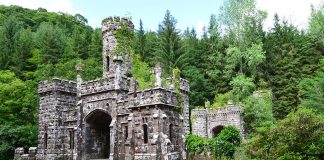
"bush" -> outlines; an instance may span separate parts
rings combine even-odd
[[[252,139],[251,138],[247,144],[247,147],[252,157],[260,159],[324,159],[324,124],[323,117],[316,115],[312,110],[303,108],[289,114],[286,118],[282,120],[274,127],[262,135],[257,136]]]
[[[218,134],[216,138],[205,138],[195,135],[188,135],[186,138],[186,142],[190,156],[199,154],[204,153],[204,155],[207,155],[207,152],[210,151],[214,157],[219,158],[233,158],[233,156],[235,152],[237,147],[240,146],[241,141],[240,136],[240,132],[236,127],[232,126],[227,126]]]
[[[218,134],[216,138],[209,138],[208,141],[208,145],[213,156],[214,156],[221,159],[222,157],[233,158],[233,156],[237,147],[240,146],[241,141],[240,136],[240,132],[236,127],[232,126],[227,126]]]

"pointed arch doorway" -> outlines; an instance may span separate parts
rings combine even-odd
[[[98,109],[89,113],[85,118],[85,149],[86,157],[90,159],[94,159],[109,158],[110,150],[111,152],[110,145],[110,128],[109,126],[112,120],[112,118],[109,113],[103,110]]]

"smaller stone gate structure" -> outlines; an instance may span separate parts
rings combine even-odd
[[[226,108],[216,109],[193,109],[191,114],[192,130],[192,134],[201,136],[202,137],[211,138],[217,136],[217,135],[225,126],[232,125],[236,127],[240,130],[241,136],[242,138],[243,136],[243,116],[242,114],[243,110],[241,106],[239,104],[235,105],[231,102],[229,101]],[[207,108],[209,107],[204,107]]]

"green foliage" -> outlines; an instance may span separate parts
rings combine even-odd
[[[90,58],[94,58],[98,60],[100,62],[102,62],[102,35],[101,30],[97,28],[97,29],[94,30],[91,36],[91,44],[89,46],[89,56]]]
[[[117,40],[117,45],[113,53],[114,54],[122,54],[123,56],[128,53],[129,54],[132,50],[132,43],[131,41],[134,37],[134,33],[133,31],[129,26],[127,22],[124,23],[120,22],[121,23],[117,22],[119,23],[119,27],[117,30],[113,31],[113,33]]]
[[[266,91],[261,92],[261,96],[259,97],[250,96],[244,99],[243,104],[243,114],[244,124],[245,134],[246,132],[249,137],[255,136],[257,134],[261,134],[266,131],[274,124],[274,120],[272,112],[272,97],[271,92],[266,90]]]
[[[313,76],[320,67],[320,59],[322,58],[321,54],[323,46],[316,44],[317,39],[312,38],[312,36],[303,34],[304,33],[298,31],[294,26],[288,24],[288,22],[281,22],[277,16],[275,16],[275,22],[274,27],[267,35],[264,43],[264,47],[267,54],[266,57],[266,64],[264,64],[266,79],[269,83],[269,87],[272,88],[274,97],[273,102],[274,106],[273,108],[274,116],[279,119],[283,118],[290,112],[295,110],[300,102],[298,95],[298,83],[301,81],[302,77],[306,77]]]
[[[202,70],[194,66],[186,66],[182,71],[183,74],[186,79],[190,80],[190,103],[192,106],[196,106],[204,104],[204,100],[209,96],[208,93],[209,89],[208,88],[208,83],[204,76],[204,74]]]
[[[257,73],[257,68],[258,70],[259,65],[263,63],[265,59],[265,52],[263,50],[263,44],[261,43],[257,44],[252,44],[252,45],[249,49],[248,47],[245,56],[245,58],[247,62],[247,64],[249,71],[253,77],[255,77]]]
[[[224,5],[221,9],[220,22],[224,26],[228,36],[232,40],[230,40],[234,45],[239,46],[247,46],[253,43],[257,43],[263,35],[262,26],[263,22],[266,17],[266,13],[262,11],[256,9],[256,0],[247,0],[243,1],[239,0],[229,0],[224,3]]]
[[[186,138],[186,144],[188,147],[188,149],[189,153],[194,155],[203,153],[205,151],[207,143],[207,139],[196,135],[187,135]]]
[[[269,130],[261,136],[258,136],[251,139],[247,145],[247,147],[252,157],[259,159],[322,159],[324,154],[324,124],[323,117],[316,115],[312,110],[306,109],[300,109],[295,112],[290,113],[286,118],[280,121],[276,126]]]
[[[149,67],[145,62],[141,61],[141,58],[139,54],[134,54],[133,52],[132,57],[132,74],[136,79],[137,80],[139,85],[139,89],[142,89],[152,87],[154,86],[155,78],[150,72],[150,68]]]
[[[13,122],[17,124],[23,124],[26,122],[33,123],[35,122],[36,114],[35,112],[37,103],[37,99],[38,98],[34,99],[35,95],[37,98],[36,90],[34,90],[31,82],[24,82],[17,78],[14,73],[7,70],[0,70],[0,89],[1,87],[0,94],[0,124],[3,124],[7,122]],[[34,96],[29,95],[34,93]]]
[[[91,80],[98,79],[102,77],[102,61],[99,61],[99,63],[97,58],[89,58],[80,62],[85,65],[84,70],[82,74],[82,78],[85,80]],[[73,70],[75,70],[74,68]],[[75,80],[75,77],[74,78]]]
[[[233,158],[235,152],[237,147],[240,146],[241,141],[240,136],[240,132],[236,127],[232,126],[227,126],[218,134],[216,138],[212,138],[208,139],[208,145],[213,156],[216,157],[218,158],[216,159],[221,159],[225,157],[229,158]]]
[[[193,42],[189,46],[196,49],[191,52],[196,54],[189,56],[192,57],[192,61],[190,61],[190,65],[197,66],[196,68],[199,72],[195,73],[194,77],[188,77],[184,74],[185,78],[189,79],[191,83],[198,83],[199,85],[198,87],[194,86],[193,91],[199,91],[199,94],[192,95],[191,100],[192,100],[198,96],[201,96],[212,101],[216,94],[225,93],[229,91],[229,85],[230,77],[223,76],[225,75],[226,54],[225,52],[227,45],[224,40],[220,35],[220,31],[218,26],[218,22],[215,15],[211,15],[210,20],[207,31],[205,31],[204,36],[199,41],[195,36],[196,44],[194,40],[190,40]],[[199,105],[203,104],[198,101],[200,103]]]
[[[64,49],[66,45],[66,39],[62,30],[62,29],[57,26],[53,26],[52,24],[48,23],[42,23],[37,30],[35,39],[36,45],[39,49],[41,53],[41,62],[45,64],[53,64],[58,63],[64,52]]]
[[[203,154],[207,156],[207,152],[210,151],[214,157],[221,159],[222,158],[232,158],[234,154],[237,147],[240,146],[241,141],[240,137],[240,133],[238,129],[233,126],[227,126],[216,136],[218,137],[212,138],[205,138],[195,135],[187,135],[186,138],[186,144],[188,148],[189,153],[191,156],[200,154],[205,153]]]
[[[257,43],[259,44],[252,44],[252,46],[247,48],[243,52],[240,48],[236,47],[230,47],[226,50],[227,56],[226,62],[227,64],[226,68],[228,76],[232,75],[236,68],[239,68],[239,72],[242,73],[251,74],[252,78],[257,76],[258,66],[264,62],[265,58],[265,53],[262,48],[264,44],[260,43]]]
[[[0,49],[1,50],[0,55],[0,68],[3,69],[8,69],[14,62],[14,57],[16,40],[18,36],[18,33],[21,27],[21,26],[17,21],[16,17],[12,16],[10,16],[3,22],[3,26],[0,28],[1,33],[0,40],[1,44]]]
[[[23,146],[27,147],[32,145],[36,145],[37,119],[37,115],[36,108],[38,104],[38,100],[37,93],[35,87],[36,86],[34,82],[28,81],[24,82],[17,78],[13,72],[8,71],[4,70],[0,70],[0,135],[0,159],[9,159],[13,154],[16,146]]]
[[[186,64],[187,54],[183,52],[181,47],[180,40],[179,32],[176,28],[176,21],[174,17],[171,14],[169,10],[167,10],[163,21],[159,26],[158,35],[159,37],[155,54],[156,56],[156,61],[161,63],[162,66],[166,75],[171,75],[174,68],[177,68],[182,69]]]
[[[316,45],[320,46],[324,46],[324,28],[323,30],[324,22],[324,5],[322,4],[317,7],[319,8],[312,7],[311,16],[309,22],[309,31],[310,35],[317,41],[315,41]]]
[[[318,112],[319,113],[324,114],[324,72],[322,72],[320,71],[315,77],[309,78],[305,78],[300,82],[298,86],[299,88],[299,94],[298,94],[301,99],[301,102],[299,106],[302,107],[313,109],[313,110]],[[322,63],[323,69],[324,67],[324,60],[323,58]]]
[[[233,100],[233,96],[232,92],[226,92],[228,93],[221,94],[217,94],[215,97],[214,101],[212,105],[212,108],[217,109],[222,107],[226,107],[227,106],[227,102],[231,100]]]
[[[29,124],[25,125],[6,124],[2,125],[1,123],[0,132],[0,141],[2,142],[0,145],[0,159],[10,159],[12,158],[14,153],[15,147],[23,147],[28,148],[31,146],[36,146],[37,144],[37,126]]]
[[[246,77],[244,74],[238,74],[230,83],[230,84],[233,88],[232,92],[233,94],[234,100],[235,102],[239,102],[241,101],[252,93],[255,88],[255,86],[251,78]]]
[[[180,88],[180,72],[181,72],[178,68],[174,68],[176,69],[173,69],[172,74],[173,72],[172,81],[174,82],[172,82],[175,88],[175,89],[177,96],[179,105],[178,112],[182,114],[183,108],[183,99],[182,94]]]
[[[140,20],[139,25],[139,29],[135,34],[134,43],[134,47],[135,53],[141,54],[140,55],[143,60],[145,60],[147,58],[147,54],[149,54],[145,51],[146,45],[146,35],[143,27],[143,23],[141,19]]]

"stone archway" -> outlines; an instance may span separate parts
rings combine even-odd
[[[217,126],[212,129],[212,137],[215,138],[224,128],[224,126],[220,125]]]
[[[111,152],[110,145],[110,128],[109,126],[112,120],[111,116],[106,112],[98,109],[99,110],[95,110],[88,114],[85,118],[86,125],[85,132],[85,149],[86,157],[90,159],[92,159],[109,158],[110,150]]]

